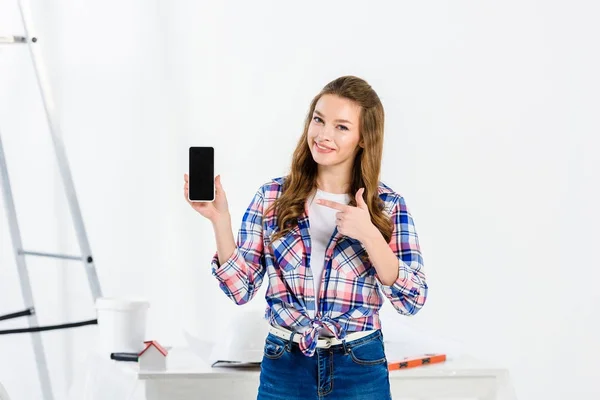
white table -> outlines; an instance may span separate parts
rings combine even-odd
[[[211,368],[190,351],[182,348],[174,348],[169,353],[166,371],[139,371],[136,363],[127,362],[103,361],[102,372],[95,371],[97,375],[102,375],[101,379],[95,378],[94,386],[89,384],[90,378],[87,376],[88,386],[85,394],[79,393],[71,394],[72,398],[98,399],[173,400],[203,399],[232,400],[255,400],[259,381],[259,369],[224,368]],[[393,398],[426,400],[450,398],[455,399],[462,398],[486,400],[501,400],[514,398],[502,393],[502,387],[509,383],[507,369],[491,366],[470,357],[464,357],[456,360],[450,359],[443,363],[389,372]],[[98,368],[98,360],[93,361],[94,368]],[[94,396],[89,396],[91,390],[97,390]]]

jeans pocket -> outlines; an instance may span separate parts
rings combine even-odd
[[[354,362],[361,365],[374,365],[387,363],[385,352],[381,335],[377,335],[376,337],[363,343],[361,343],[355,346],[349,346],[348,350],[353,361]]]
[[[264,356],[270,359],[276,359],[280,358],[283,354],[285,350],[285,345],[282,341],[277,338],[273,338],[270,334],[265,341],[264,350]]]

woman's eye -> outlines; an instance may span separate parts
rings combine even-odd
[[[316,116],[312,119],[316,122],[322,122],[322,119],[320,117]]]
[[[347,127],[343,125],[339,125],[339,126],[341,129],[342,130],[348,131],[347,130],[349,129]]]

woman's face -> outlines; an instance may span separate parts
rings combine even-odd
[[[317,102],[308,131],[307,140],[314,160],[321,166],[333,166],[344,165],[351,169],[360,139],[359,120],[361,107],[353,101],[334,95],[323,95]]]

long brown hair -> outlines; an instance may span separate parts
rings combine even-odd
[[[393,230],[393,225],[390,219],[383,213],[383,203],[378,195],[379,180],[383,147],[384,123],[384,110],[381,102],[377,94],[365,80],[354,76],[342,76],[327,84],[312,101],[305,120],[304,131],[298,142],[293,155],[290,172],[284,181],[282,195],[268,208],[267,215],[273,207],[278,217],[278,230],[272,239],[279,238],[296,225],[300,216],[304,213],[306,200],[317,187],[317,177],[318,167],[312,156],[307,140],[308,131],[317,102],[323,95],[332,94],[353,101],[361,107],[359,127],[361,147],[359,148],[354,161],[351,182],[349,189],[350,205],[356,206],[355,194],[361,187],[365,188],[363,195],[370,212],[371,220],[389,244]]]

